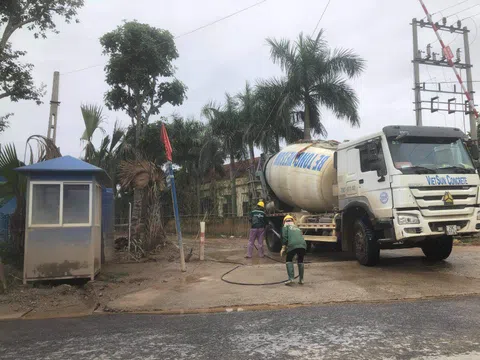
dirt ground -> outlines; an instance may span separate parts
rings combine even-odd
[[[21,274],[10,271],[8,276],[11,281],[9,292],[0,295],[0,315],[12,313],[25,318],[82,315],[98,311],[149,311],[255,305],[313,303],[318,302],[396,299],[404,297],[415,298],[480,293],[480,247],[470,245],[479,243],[477,239],[457,243],[451,258],[439,264],[427,264],[419,249],[390,251],[382,252],[382,263],[377,268],[367,268],[359,266],[350,254],[329,252],[324,249],[316,249],[308,258],[306,273],[309,281],[300,294],[290,291],[279,285],[259,287],[231,285],[221,281],[220,276],[240,264],[245,264],[224,277],[227,281],[259,283],[285,281],[285,268],[278,254],[270,254],[271,258],[261,258],[244,259],[247,241],[243,238],[225,237],[206,239],[206,262],[198,261],[199,245],[198,238],[189,237],[184,240],[185,255],[189,260],[185,274],[180,271],[178,248],[175,244],[176,239],[172,237],[164,248],[140,262],[127,259],[126,254],[119,252],[114,262],[104,265],[96,281],[52,282],[21,285]]]

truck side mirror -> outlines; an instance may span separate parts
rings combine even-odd
[[[480,155],[479,152],[477,144],[476,145],[473,141],[469,141],[467,145],[471,156],[474,160],[479,160]]]

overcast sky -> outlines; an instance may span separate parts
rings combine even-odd
[[[58,120],[57,143],[63,155],[81,156],[82,147],[80,141],[84,126],[80,110],[81,103],[103,104],[103,97],[108,88],[104,81],[103,66],[108,59],[102,54],[99,38],[105,33],[114,29],[125,20],[137,20],[179,35],[253,4],[259,0],[86,0],[85,7],[79,11],[80,24],[57,23],[61,34],[50,34],[46,40],[35,40],[28,30],[17,31],[11,40],[15,49],[29,51],[25,60],[36,65],[33,72],[36,82],[48,84],[48,91],[41,106],[25,101],[13,103],[6,99],[0,101],[0,114],[15,112],[10,128],[0,135],[0,143],[14,142],[23,157],[26,138],[33,134],[46,134],[47,130],[53,71],[60,70],[60,108]],[[326,38],[331,47],[352,48],[367,61],[367,68],[361,77],[352,83],[360,98],[361,128],[351,128],[327,112],[323,112],[323,121],[331,139],[342,141],[381,130],[383,126],[391,124],[415,124],[415,116],[413,111],[412,34],[410,22],[413,17],[422,18],[424,14],[417,0],[388,1],[372,0],[332,0],[320,25],[326,32]],[[311,34],[328,0],[270,0],[247,11],[175,41],[180,55],[176,62],[178,78],[188,86],[188,98],[181,107],[162,107],[161,116],[170,116],[174,111],[183,116],[200,118],[200,108],[211,99],[221,101],[225,92],[236,93],[242,90],[247,80],[254,83],[257,79],[280,75],[280,70],[270,59],[265,38],[270,37],[295,39],[301,31]],[[472,19],[462,22],[471,29],[470,38],[474,80],[480,80],[480,39],[476,34],[479,30]],[[424,125],[453,126],[464,128],[462,115],[431,114],[424,112]],[[449,81],[454,79],[451,68],[421,68],[421,81]],[[442,52],[431,28],[419,31],[421,49],[432,41],[433,51]],[[433,13],[460,2],[460,0],[425,0],[427,7]],[[129,119],[123,112],[107,112],[108,123],[105,127],[109,134],[116,119],[128,127]],[[475,20],[480,26],[480,5],[449,18],[449,22],[475,15]],[[444,12],[445,16],[479,4],[480,0],[470,0]],[[444,39],[455,50],[463,41],[461,36],[443,33]],[[95,65],[100,65],[83,71],[69,72]],[[423,98],[429,101],[431,95],[424,92]],[[450,96],[444,95],[440,98],[444,101]],[[97,134],[97,144],[101,134]]]

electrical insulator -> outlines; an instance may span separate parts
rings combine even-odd
[[[457,48],[456,53],[456,63],[459,63],[461,60],[461,49],[459,48]]]
[[[459,21],[458,19],[457,24],[458,29],[461,29],[462,23],[460,19]]]
[[[426,59],[430,59],[431,57],[431,44],[428,44],[426,50],[427,55]]]
[[[437,53],[433,52],[432,57],[433,57],[433,61],[437,61],[437,55],[440,55]]]
[[[447,22],[447,21],[446,17],[443,17],[442,20],[443,26],[445,26]]]

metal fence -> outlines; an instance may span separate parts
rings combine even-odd
[[[182,232],[187,235],[194,235],[198,233],[200,229],[200,221],[206,221],[206,233],[215,236],[226,236],[247,237],[250,229],[250,225],[248,217],[224,217],[197,215],[185,215],[180,217]],[[176,233],[174,217],[168,217],[163,219],[164,224],[163,225],[167,234],[171,234]],[[121,224],[117,223],[115,225],[115,237],[128,237],[128,223]]]

